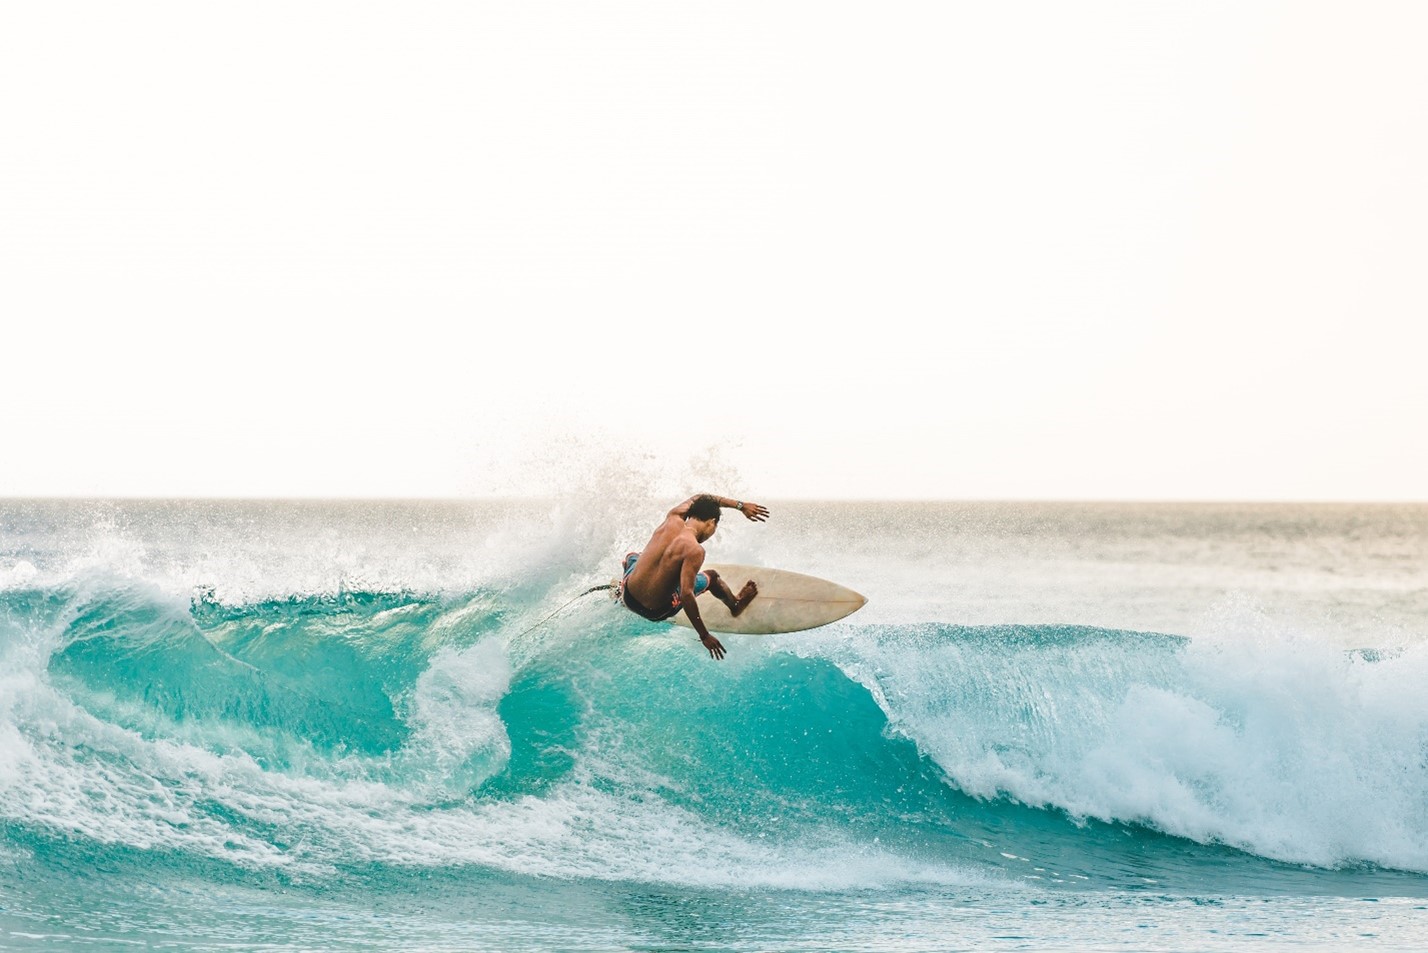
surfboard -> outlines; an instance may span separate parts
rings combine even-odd
[[[731,616],[726,606],[711,593],[705,592],[697,599],[701,618],[712,633],[767,634],[792,632],[815,628],[841,619],[860,609],[868,601],[861,594],[831,581],[795,572],[764,567],[711,563],[703,568],[716,570],[727,585],[737,594],[748,580],[753,580],[758,585],[758,595],[738,617]],[[691,627],[686,614],[682,611],[668,621]]]

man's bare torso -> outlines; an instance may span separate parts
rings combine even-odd
[[[704,549],[698,542],[693,531],[681,517],[670,515],[654,533],[642,551],[640,558],[624,583],[625,589],[637,600],[648,607],[668,604],[671,595],[679,590],[683,565],[689,559],[695,559],[694,570],[698,570],[704,559]]]

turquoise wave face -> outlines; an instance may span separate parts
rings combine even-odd
[[[467,876],[829,889],[942,884],[1217,891],[1425,893],[1428,864],[1428,712],[1417,693],[1426,660],[1421,652],[1369,655],[1278,645],[1203,646],[1170,636],[1074,627],[841,626],[803,635],[731,640],[728,662],[708,662],[685,631],[643,623],[595,596],[535,628],[544,604],[500,608],[503,594],[342,593],[227,605],[203,595],[181,603],[134,582],[91,581],[0,593],[5,667],[0,763],[6,844],[67,866],[103,861],[206,871],[221,880],[407,877],[420,870]]]

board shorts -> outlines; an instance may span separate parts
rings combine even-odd
[[[651,609],[645,606],[633,597],[623,583],[628,578],[641,554],[637,552],[629,552],[625,557],[623,566],[621,595],[625,605],[637,614],[652,621],[662,621],[670,618],[678,613],[682,607],[679,590],[674,590],[669,605]],[[702,571],[696,574],[694,589],[696,597],[709,589],[709,579],[707,574]]]

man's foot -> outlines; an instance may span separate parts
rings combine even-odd
[[[729,607],[731,616],[735,617],[739,616],[748,605],[756,596],[758,592],[758,588],[754,581],[750,580],[745,585],[736,598],[733,604]]]

